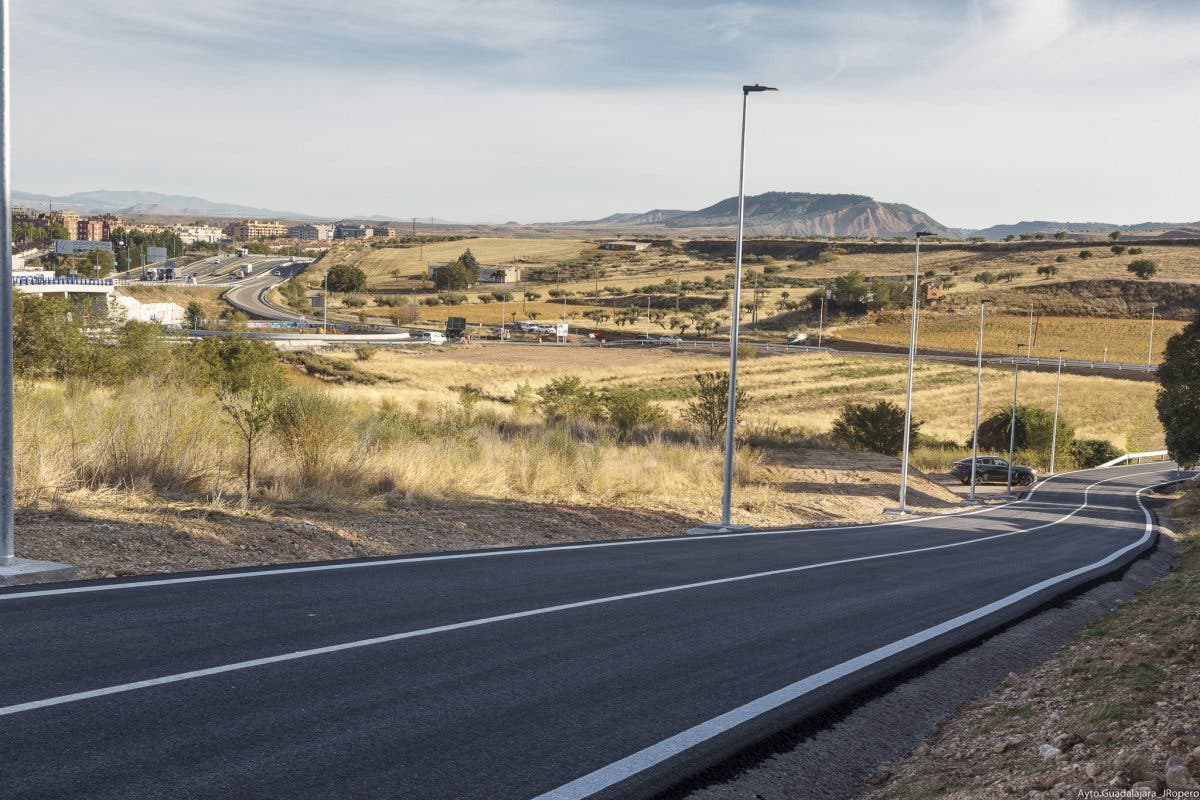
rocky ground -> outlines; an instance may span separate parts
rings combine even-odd
[[[1200,797],[1200,599],[1200,488],[1169,506],[1166,513],[1183,552],[1172,573],[1090,626],[1052,658],[1022,675],[1010,674],[999,689],[972,702],[911,754],[879,769],[865,800],[974,799],[1012,797],[1055,798],[1078,797]]]

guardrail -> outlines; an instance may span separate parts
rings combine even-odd
[[[1161,462],[1169,460],[1169,452],[1166,450],[1157,450],[1126,454],[1100,465],[1099,468],[1104,468],[1116,466],[1127,463],[1142,463],[1146,460],[1153,459]]]
[[[84,278],[69,276],[51,278],[13,275],[12,280],[12,285],[17,286],[69,285],[92,286],[114,286],[114,280],[110,278]]]

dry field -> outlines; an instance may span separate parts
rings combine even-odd
[[[125,286],[120,288],[120,293],[133,297],[140,301],[150,303],[173,302],[185,308],[193,301],[199,302],[204,310],[204,317],[215,318],[231,308],[219,298],[225,290],[219,287],[193,286],[178,286],[148,285],[146,286]]]
[[[457,259],[468,247],[482,265],[505,264],[520,260],[532,262],[524,266],[536,266],[576,257],[586,249],[594,249],[594,245],[587,241],[572,239],[473,238],[459,241],[429,243],[421,247],[389,247],[373,248],[364,243],[338,244],[322,263],[323,267],[342,263],[352,263],[365,271],[371,284],[395,283],[396,278],[425,277],[428,262],[446,262]]]
[[[1115,361],[1146,364],[1150,350],[1150,319],[1132,319],[1056,317],[1038,317],[1036,321],[1033,356],[1055,359],[1060,349],[1066,349],[1065,357],[1072,360]],[[973,315],[931,315],[921,317],[919,339],[921,348],[975,352],[978,338],[978,318]],[[845,339],[907,346],[909,339],[909,323],[898,313],[834,329],[830,332]],[[985,318],[985,352],[1012,354],[1018,343],[1025,345],[1029,340],[1029,320],[1027,316],[993,316]],[[1161,360],[1167,339],[1187,325],[1179,320],[1155,320],[1153,350],[1155,363]]]
[[[370,367],[397,378],[400,386],[337,391],[389,397],[404,406],[431,408],[454,401],[453,386],[469,383],[480,387],[486,397],[511,398],[523,382],[536,388],[555,377],[572,374],[597,387],[620,386],[648,390],[673,417],[687,403],[695,372],[726,369],[724,357],[681,353],[665,348],[650,349],[498,346],[490,344],[419,352],[383,351],[372,360]],[[747,359],[740,365],[739,380],[753,400],[744,418],[746,425],[762,429],[789,428],[815,434],[827,431],[845,403],[903,398],[906,366],[898,359],[789,355]],[[1076,427],[1078,437],[1105,438],[1124,448],[1148,448],[1162,443],[1162,433],[1152,405],[1156,390],[1154,383],[1064,374],[1061,414]],[[975,371],[967,366],[918,362],[915,383],[914,416],[926,421],[922,431],[942,439],[965,442],[970,436],[974,405]],[[1052,408],[1056,378],[1054,374],[1029,372],[1021,375],[1021,402]],[[1010,403],[1012,372],[987,368],[984,374],[983,405],[985,412]],[[510,406],[498,400],[480,402],[495,414],[511,413]]]

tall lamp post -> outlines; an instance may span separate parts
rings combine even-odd
[[[973,503],[977,502],[976,489],[981,401],[984,325],[984,309],[989,300],[981,298],[979,310],[979,330],[977,346],[977,379],[974,422],[972,445],[972,460],[970,486],[969,502]]]
[[[12,286],[12,252],[9,93],[9,0],[0,0],[0,108],[0,200],[3,204],[0,226],[0,330],[0,433],[0,568],[14,564],[14,476],[13,453],[14,418]]]
[[[1010,423],[1010,439],[1008,453],[1007,488],[1007,494],[1012,497],[1013,471],[1013,462],[1015,447],[1015,438],[1017,418],[1018,383],[1020,354],[1021,348],[1028,346],[1022,343],[1017,343],[1013,361],[1014,365],[1014,377],[1012,409]]]
[[[1149,344],[1147,366],[1150,367],[1153,365],[1153,354],[1154,330],[1156,310],[1156,304],[1152,304],[1152,308],[1150,329],[1149,338]]]
[[[920,242],[923,237],[935,235],[927,231],[919,231],[915,233],[916,242],[913,281],[907,380],[899,500],[899,507],[893,511],[903,514],[907,512],[906,502],[911,431],[912,401],[915,357],[917,338],[920,272],[919,262]]]
[[[748,94],[778,90],[774,87],[755,84],[742,86],[743,102],[739,162],[738,222],[735,256],[735,268],[730,331],[730,363],[724,450],[724,482],[723,487],[721,528],[728,528],[731,523],[731,509],[736,408],[737,364],[744,228],[744,183]]]
[[[324,278],[323,282],[324,286],[323,311],[323,319],[322,334],[328,334],[328,278],[329,270],[325,269]]]
[[[1060,349],[1059,353],[1056,383],[1056,391],[1052,435],[1052,445],[1050,465],[1050,475],[1055,475],[1056,453],[1061,387],[1061,381],[1062,371],[1065,349]]]

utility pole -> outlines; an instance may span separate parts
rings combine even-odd
[[[976,491],[981,400],[984,326],[984,311],[987,300],[981,300],[979,311],[979,330],[977,346],[977,379],[974,423],[972,443],[972,460],[969,502],[977,502]]]
[[[1017,418],[1018,385],[1020,348],[1025,345],[1017,343],[1013,361],[1014,369],[1013,397],[1010,424],[1010,439],[1008,453],[1007,488],[1007,494],[1012,496],[1013,462],[1015,447],[1015,438]]]
[[[1027,358],[1032,356],[1033,348],[1034,309],[1033,303],[1031,303],[1029,315],[1029,329],[1027,349],[1026,354],[1027,354]]]

